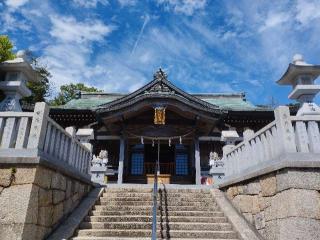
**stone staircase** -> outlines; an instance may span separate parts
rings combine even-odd
[[[166,189],[163,188],[159,190],[158,198],[157,231],[158,239],[239,239],[237,233],[233,230],[232,226],[217,205],[213,197],[210,193],[208,189]],[[87,217],[83,221],[72,239],[76,240],[121,239],[150,239],[152,226],[152,188],[107,188]]]

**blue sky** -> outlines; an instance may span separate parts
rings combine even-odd
[[[151,80],[154,73],[160,66],[167,72],[170,80],[179,87],[189,92],[246,92],[248,99],[256,104],[268,104],[272,96],[279,103],[288,103],[287,96],[291,88],[277,86],[275,83],[285,71],[294,54],[300,52],[308,63],[320,63],[320,46],[319,42],[320,30],[320,0],[262,1],[229,0],[225,1],[192,0],[53,0],[0,0],[0,33],[9,35],[15,46],[15,50],[30,49],[40,56],[53,75],[52,80],[56,88],[65,83],[83,82],[109,92],[131,92]]]

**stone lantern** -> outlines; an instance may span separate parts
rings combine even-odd
[[[301,106],[297,113],[297,116],[310,115],[315,115],[320,114],[320,109],[318,105],[313,102],[315,96],[320,90],[320,85],[316,85],[314,82],[316,78],[320,75],[320,65],[316,65],[308,64],[304,61],[302,55],[296,54],[293,58],[293,62],[289,64],[288,68],[284,74],[277,82],[280,85],[291,85],[293,88],[291,92],[288,97],[290,99],[297,100],[301,105]]]
[[[12,60],[8,60],[0,63],[0,88],[5,95],[5,99],[0,103],[0,111],[22,111],[21,106],[19,101],[22,97],[26,97],[31,95],[31,91],[27,88],[26,83],[29,81],[38,81],[38,75],[27,60],[25,53],[25,51],[18,51],[16,58]]]

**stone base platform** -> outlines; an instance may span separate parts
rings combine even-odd
[[[289,240],[300,239],[309,240],[320,239],[320,168],[284,168],[279,170],[234,184],[222,188],[225,192],[228,198],[238,210],[261,234],[266,240]]]
[[[70,175],[63,174],[56,169],[47,167],[37,164],[19,164],[0,164],[0,240],[15,239],[43,239],[50,234],[51,231],[57,227],[62,220],[68,216],[79,203],[84,196],[93,188],[90,182],[83,181]]]

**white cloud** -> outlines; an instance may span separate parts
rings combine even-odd
[[[166,10],[171,10],[171,9],[176,13],[181,13],[189,16],[193,15],[195,11],[203,10],[205,7],[207,2],[205,1],[207,0],[157,0],[158,4],[162,4],[164,5]]]
[[[15,9],[16,9],[26,4],[29,0],[6,0],[5,2],[7,6],[12,8]]]
[[[4,4],[8,7],[0,14],[0,26],[2,31],[4,32],[8,32],[10,31],[15,32],[19,30],[25,31],[29,31],[31,27],[24,19],[18,19],[15,15],[15,13],[19,12],[21,9],[29,0],[6,0]]]
[[[108,0],[73,0],[73,1],[77,6],[87,8],[93,8],[97,7],[98,2],[99,3],[103,5],[107,5],[109,4]]]
[[[261,32],[278,26],[289,21],[291,17],[289,13],[287,12],[277,12],[279,13],[270,12],[265,20],[264,24],[259,28],[260,33]]]
[[[101,79],[106,73],[105,67],[99,63],[93,64],[92,59],[96,58],[92,54],[92,44],[95,42],[103,42],[108,35],[114,30],[114,26],[110,26],[97,19],[87,19],[82,21],[78,21],[72,16],[51,15],[50,18],[52,25],[50,32],[50,35],[55,39],[44,48],[42,60],[46,63],[52,75],[52,79],[56,87],[73,82],[82,82],[88,85],[93,85],[93,79]]]
[[[131,54],[133,54],[143,34],[145,28],[149,22],[150,20],[150,16],[148,15],[146,15],[142,18],[144,18],[144,21],[140,30],[139,34],[131,52]]]
[[[83,46],[70,43],[61,43],[50,45],[44,49],[42,60],[48,67],[53,77],[52,79],[56,88],[64,84],[72,83],[77,82],[82,82],[88,85],[92,85],[92,79],[93,79],[106,71],[102,67],[98,65],[94,66],[91,65],[89,60],[90,58],[90,48]]]
[[[107,25],[100,21],[91,19],[82,22],[78,22],[74,17],[67,17],[54,15],[50,17],[52,24],[52,28],[50,31],[51,36],[64,42],[69,42],[84,43],[90,41],[101,41],[112,31],[114,27]]]
[[[0,18],[2,21],[2,23],[0,23],[2,25],[1,30],[4,32],[8,32],[10,31],[14,32],[20,30],[25,31],[29,31],[31,27],[24,19],[19,20],[10,12],[9,11],[1,14]]]
[[[296,9],[297,13],[296,16],[296,20],[302,24],[302,25],[306,25],[311,23],[311,21],[315,19],[320,18],[320,1],[318,0],[307,0],[309,1],[302,0],[298,0],[297,2]]]
[[[137,0],[118,0],[118,1],[121,6],[122,7],[131,6],[135,6],[137,2]]]

